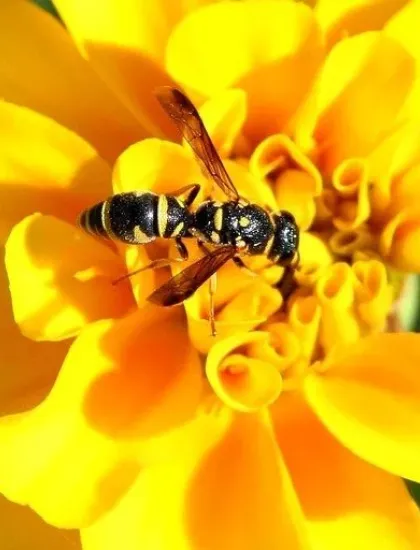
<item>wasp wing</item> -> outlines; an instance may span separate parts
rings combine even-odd
[[[174,122],[180,131],[182,135],[188,142],[199,161],[206,176],[209,176],[219,186],[229,199],[235,201],[239,200],[239,195],[222,162],[198,112],[192,103],[180,90],[170,87],[159,87],[156,92],[156,96],[162,106],[169,116]]]
[[[224,265],[229,260],[234,257],[236,251],[235,247],[227,246],[219,248],[205,256],[188,267],[172,278],[152,293],[147,299],[151,302],[163,306],[170,306],[178,304],[190,297],[198,288]]]

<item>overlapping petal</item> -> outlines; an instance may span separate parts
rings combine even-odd
[[[418,458],[420,451],[420,380],[418,368],[420,348],[419,344],[420,338],[417,334],[380,334],[362,339],[330,355],[322,366],[322,373],[313,372],[305,381],[305,393],[309,402],[321,420],[341,443],[365,460],[387,471],[399,476],[420,481],[420,471]]]
[[[28,107],[53,118],[60,123],[76,132],[96,147],[105,158],[112,160],[127,146],[148,134],[121,104],[88,64],[81,58],[66,31],[58,21],[31,3],[24,0],[17,0],[12,2],[2,1],[0,5],[0,18],[1,22],[0,47],[3,53],[0,65],[0,96],[5,100]]]
[[[342,0],[338,2],[334,0],[318,0],[316,3],[315,12],[317,17],[326,36],[328,43],[331,44],[343,38],[366,31],[373,30],[380,30],[391,17],[408,3],[410,0]]]
[[[219,435],[215,442],[213,432],[207,431],[209,444],[206,452],[199,455],[190,451],[191,444],[186,442],[181,458],[176,455],[173,459],[144,472],[133,489],[114,511],[82,533],[83,550],[109,550],[121,544],[128,550],[134,550],[140,546],[146,545],[151,548],[176,548],[180,550],[197,550],[219,548],[223,550],[254,550],[258,548],[275,548],[283,546],[291,550],[308,549],[303,519],[286,469],[267,420],[257,415],[239,415],[234,417],[229,427]]]
[[[111,282],[125,274],[124,265],[116,254],[105,244],[92,238],[80,230],[54,217],[35,214],[21,221],[12,231],[7,242],[5,261],[10,283],[10,288],[15,321],[26,336],[36,340],[59,340],[75,336],[87,323],[104,318],[120,317],[130,311],[135,305],[129,284],[126,280],[117,288]]]
[[[25,216],[37,212],[52,214],[70,222],[74,223],[81,210],[107,197],[111,192],[111,172],[108,165],[87,142],[74,133],[61,126],[51,119],[26,108],[5,102],[0,102],[0,123],[2,130],[0,136],[0,236],[3,242],[12,226]]]
[[[402,480],[378,469],[355,456],[338,442],[324,427],[300,396],[290,394],[284,394],[272,410],[277,439],[298,495],[307,523],[313,550],[334,550],[338,548],[350,550],[356,547],[362,550],[369,550],[378,546],[386,550],[412,550],[420,545],[420,515]]]
[[[176,314],[148,307],[122,320],[101,321],[86,328],[72,346],[51,394],[40,406],[31,411],[2,419],[0,423],[0,438],[2,449],[0,460],[0,489],[9,499],[22,504],[28,504],[51,524],[63,527],[78,527],[88,524],[114,506],[130,487],[142,469],[147,456],[150,461],[154,448],[141,452],[143,442],[146,449],[148,440],[158,441],[166,433],[179,427],[193,418],[201,396],[202,384],[199,367],[199,358],[189,344],[185,329]],[[166,456],[161,448],[160,456]]]
[[[70,0],[57,0],[56,5],[81,52],[125,105],[133,114],[142,128],[150,135],[176,138],[175,129],[152,94],[157,86],[173,84],[160,62],[168,35],[172,27],[188,8],[182,3],[171,3],[165,0],[156,2],[125,0],[117,3],[107,0],[101,3],[100,10],[96,4]]]
[[[334,46],[321,70],[318,80],[297,119],[296,126],[296,140],[304,150],[313,148],[315,139],[317,145],[319,165],[328,172],[332,171],[339,163],[349,157],[359,157],[369,154],[394,128],[400,110],[410,91],[415,79],[415,60],[397,41],[382,33],[368,32],[342,41]]]
[[[166,65],[171,75],[189,89],[207,97],[229,87],[241,87],[247,92],[249,112],[245,130],[254,142],[270,133],[282,130],[294,113],[297,107],[308,90],[323,54],[322,38],[311,10],[301,3],[264,0],[257,2],[250,1],[216,3],[195,11],[183,19],[174,30],[169,40],[166,55]]]

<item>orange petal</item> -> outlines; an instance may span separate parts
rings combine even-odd
[[[242,412],[250,412],[258,410],[273,403],[278,397],[282,389],[282,376],[273,364],[248,356],[244,348],[257,342],[269,342],[269,334],[262,332],[253,332],[233,336],[218,342],[210,349],[206,362],[206,372],[208,380],[216,394],[227,406]]]
[[[64,27],[55,19],[32,3],[21,0],[10,2],[2,2],[0,8],[0,50],[9,54],[4,56],[0,69],[0,96],[5,100],[29,107],[52,118],[81,135],[89,142],[93,144],[104,158],[114,160],[119,153],[131,143],[144,137],[145,132],[130,114],[119,102],[89,66],[79,55]],[[12,55],[13,63],[9,62]]]
[[[420,379],[418,366],[420,359],[420,335],[399,333],[400,334],[380,334],[362,339],[338,350],[328,358],[322,368],[323,373],[314,373],[306,379],[305,392],[311,406],[326,426],[346,447],[365,460],[385,470],[402,477],[419,481],[420,475],[419,457],[420,449]]]
[[[111,176],[109,167],[85,141],[75,134],[51,120],[28,109],[4,102],[0,102],[0,125],[2,129],[0,136],[0,236],[4,240],[12,226],[25,216],[38,211],[56,215],[73,223],[82,209],[108,196],[111,192]]]
[[[316,140],[320,156],[319,163],[329,172],[347,157],[362,157],[371,152],[384,137],[392,130],[404,101],[407,97],[414,80],[415,64],[413,59],[398,42],[384,34],[370,32],[344,40],[334,46],[327,59],[311,94],[298,117],[296,132],[296,140],[305,150],[309,146],[312,136]]]
[[[183,10],[169,5],[166,0],[151,3],[146,0],[126,0],[116,3],[111,0],[104,0],[100,6],[76,0],[56,0],[55,5],[73,37],[83,56],[88,60],[123,103],[133,114],[142,128],[149,134],[161,137],[166,136],[176,139],[177,131],[154,97],[154,91],[157,86],[174,84],[162,67],[160,60],[170,28],[181,16]]]
[[[78,532],[74,531],[62,531],[48,525],[29,508],[17,505],[7,500],[0,496],[0,530],[3,542],[2,545],[3,550],[34,550],[34,548],[41,548],[45,550],[80,550],[81,548]]]
[[[366,31],[373,30],[380,30],[391,17],[409,1],[407,0],[342,0],[338,2],[335,0],[318,0],[316,4],[315,11],[318,20],[327,37],[328,44],[331,44],[343,38]]]
[[[114,506],[130,488],[147,460],[159,460],[168,456],[165,438],[171,439],[171,431],[192,419],[201,398],[202,384],[199,358],[191,347],[182,321],[177,315],[162,308],[149,307],[121,320],[100,321],[87,327],[72,346],[51,394],[38,408],[20,415],[3,418],[0,422],[0,439],[2,443],[0,462],[0,489],[10,500],[31,505],[48,523],[66,528],[87,525]]]
[[[419,225],[420,217],[420,209],[416,206],[411,207],[404,209],[391,219],[384,229],[380,241],[380,249],[382,254],[393,266],[402,271],[411,272],[420,272],[420,229]]]
[[[64,222],[53,217],[34,214],[21,221],[12,231],[6,245],[6,266],[9,278],[15,320],[25,335],[36,340],[60,340],[76,335],[85,324],[101,318],[118,317],[126,313],[134,305],[128,282],[123,283],[117,287],[111,285],[113,279],[124,274],[124,266],[117,255],[106,245]]]
[[[269,0],[264,0],[257,2],[231,2],[215,3],[193,12],[177,25],[169,39],[166,60],[169,72],[178,82],[208,98],[224,89],[237,86],[247,91],[249,107],[246,132],[255,141],[284,128],[308,90],[322,57],[322,39],[311,10],[306,6],[292,2],[280,2]]]
[[[240,550],[270,549],[283,547],[289,550],[307,549],[305,528],[288,475],[268,425],[258,415],[240,415],[234,417],[231,426],[217,443],[213,441],[206,454],[189,458],[185,451],[182,459],[170,459],[163,465],[146,471],[129,495],[122,501],[114,512],[82,533],[83,550],[111,550],[121,545],[126,550],[133,550],[143,547],[165,550],[201,550],[205,549]]]
[[[285,393],[272,410],[277,438],[305,515],[310,536],[311,547],[324,550],[352,549],[369,550],[378,547],[378,540],[381,550],[415,549],[420,546],[420,515],[402,480],[372,466],[356,457],[331,436],[299,396]]]

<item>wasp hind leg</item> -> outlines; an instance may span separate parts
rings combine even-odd
[[[216,291],[217,285],[217,274],[215,273],[210,277],[209,282],[209,319],[211,330],[211,334],[214,338],[217,334],[215,323],[215,311],[214,296]],[[205,245],[202,241],[197,241],[198,247],[207,255],[211,253],[209,249]]]
[[[111,282],[115,285],[122,281],[131,277],[137,274],[150,269],[159,269],[177,263],[187,260],[189,256],[188,251],[185,245],[180,238],[176,238],[176,246],[178,251],[180,255],[180,258],[163,258],[157,259],[151,262],[145,266],[129,273]]]

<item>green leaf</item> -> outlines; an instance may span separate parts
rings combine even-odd
[[[52,1],[48,0],[33,0],[33,2],[46,11],[58,18],[58,13],[53,4]]]
[[[409,491],[411,495],[416,502],[419,507],[420,505],[420,484],[415,483],[411,481],[406,481],[406,483]]]

